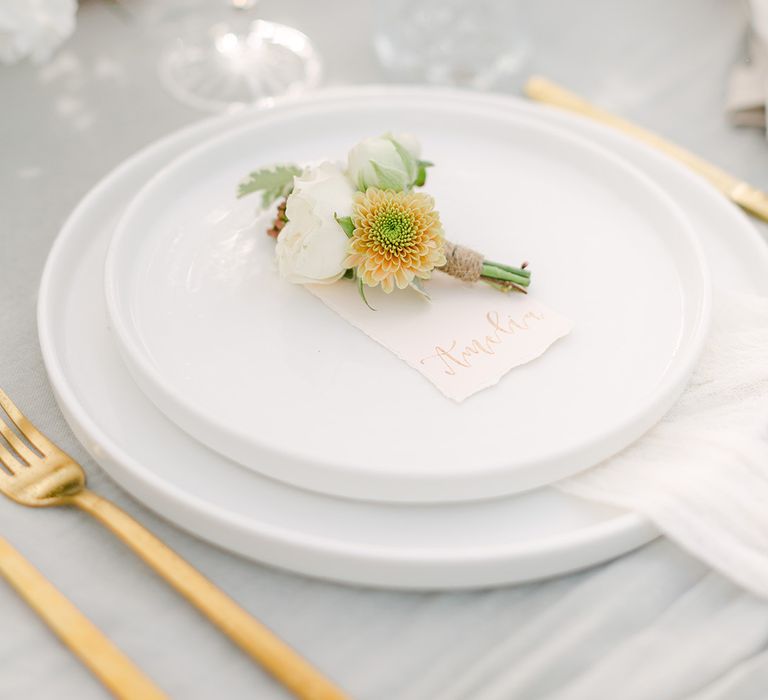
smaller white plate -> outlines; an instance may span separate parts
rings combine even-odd
[[[261,473],[305,488],[352,498],[391,501],[456,501],[498,496],[553,482],[595,464],[635,440],[666,412],[682,389],[703,345],[709,317],[709,280],[705,261],[688,223],[672,200],[645,175],[608,151],[584,139],[473,95],[390,90],[380,96],[313,96],[251,117],[250,122],[192,150],[154,176],[128,207],[115,232],[106,264],[107,304],[115,338],[137,383],[163,412],[202,443]],[[340,318],[300,287],[282,282],[274,268],[274,243],[254,221],[255,200],[235,201],[236,184],[249,170],[269,164],[343,157],[356,139],[389,130],[413,132],[423,138],[424,155],[435,161],[426,190],[435,197],[448,236],[481,250],[494,259],[531,259],[536,298],[575,321],[574,331],[532,362],[511,371],[499,384],[455,405],[399,359]]]

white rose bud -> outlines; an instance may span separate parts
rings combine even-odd
[[[420,144],[411,134],[386,134],[379,137],[366,139],[352,148],[348,155],[348,175],[356,187],[362,192],[371,187],[388,190],[400,191],[409,189],[416,182],[419,172]]]
[[[329,284],[338,280],[346,272],[343,263],[347,253],[348,237],[334,217],[350,216],[355,191],[342,169],[334,163],[325,162],[317,166],[306,168],[302,174],[294,178],[294,188],[287,200],[286,215],[288,220],[277,239],[276,254],[280,275],[290,282],[300,284],[312,283]]]

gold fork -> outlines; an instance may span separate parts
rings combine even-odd
[[[0,435],[6,440],[7,448],[0,440],[0,462],[7,471],[0,468],[0,491],[20,504],[33,507],[74,506],[91,515],[115,534],[152,568],[223,632],[299,698],[310,700],[340,700],[346,697],[344,693],[204,576],[130,516],[112,503],[86,488],[86,477],[82,467],[47,438],[29,421],[0,388],[0,405],[29,445],[24,442],[0,417]]]

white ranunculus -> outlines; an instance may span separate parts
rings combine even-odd
[[[0,0],[0,63],[14,63],[28,56],[38,64],[46,61],[57,47],[70,36],[75,27],[76,0]]]
[[[348,155],[348,175],[358,189],[363,192],[370,187],[399,191],[410,188],[417,179],[420,145],[416,138],[409,134],[386,134],[379,137],[366,139],[352,148]]]
[[[286,211],[287,222],[277,238],[276,253],[280,275],[290,282],[299,284],[314,283],[328,284],[337,281],[345,272],[343,262],[347,254],[348,238],[334,216],[350,216],[352,209],[354,188],[342,169],[336,163],[324,162],[320,165],[306,168],[302,174],[294,178],[294,188],[287,200]]]

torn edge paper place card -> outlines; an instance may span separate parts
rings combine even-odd
[[[307,285],[307,289],[342,317],[395,354],[427,378],[446,396],[458,402],[481,390],[495,385],[507,372],[540,356],[557,340],[567,335],[575,324],[529,295],[501,292],[483,285],[471,285],[440,275],[430,280],[430,302],[413,290],[389,295],[376,288],[367,290],[366,295],[374,311],[364,305],[352,282],[327,285]]]

